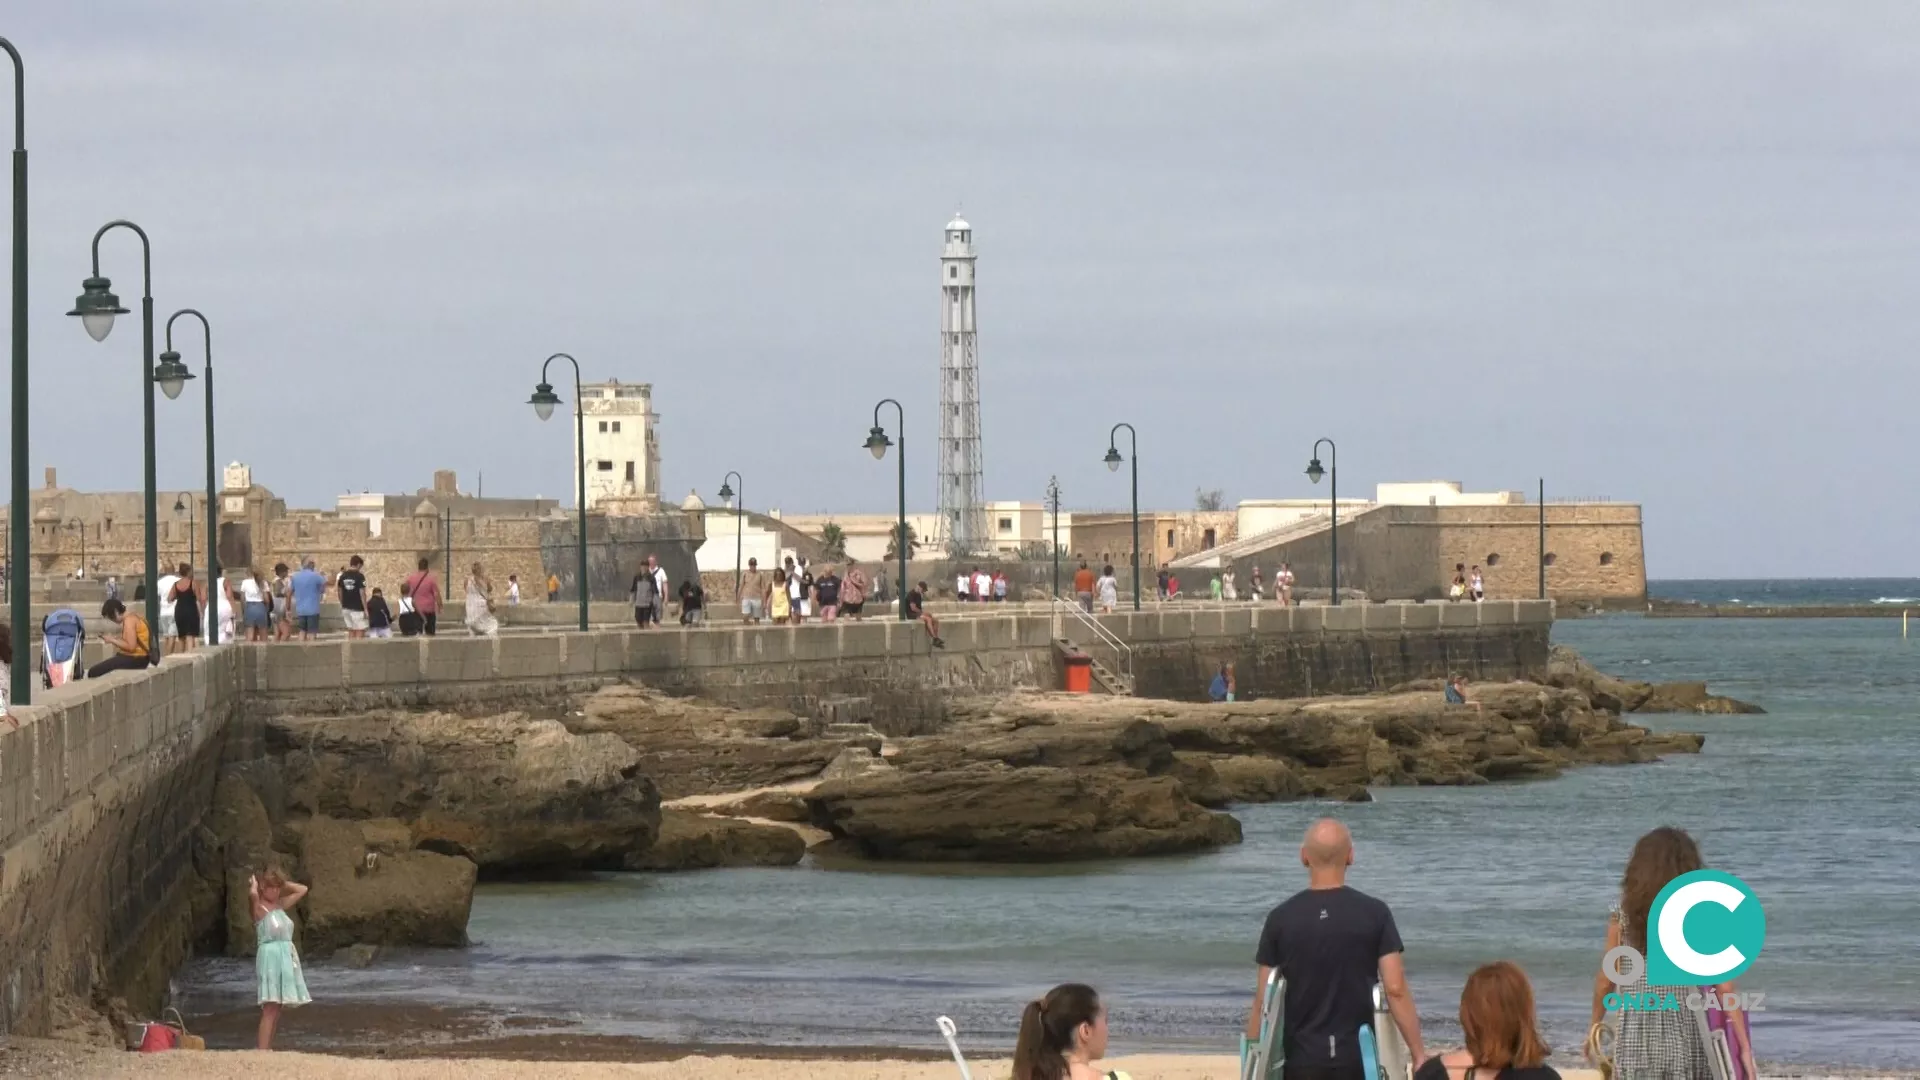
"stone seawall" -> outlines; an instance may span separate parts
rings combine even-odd
[[[209,804],[227,731],[239,705],[243,651],[229,648],[169,661],[150,673],[121,673],[36,695],[36,705],[13,710],[23,726],[0,734],[0,1032],[43,1035],[62,1023],[63,1000],[84,1008],[97,997],[120,996],[149,1016],[158,1010],[169,976],[190,951],[196,918],[193,860],[193,834]]]
[[[305,643],[250,648],[243,676],[250,716],[357,711],[375,707],[518,708],[538,712],[563,706],[566,695],[630,677],[659,689],[741,707],[772,706],[808,714],[833,697],[855,696],[871,700],[876,725],[890,735],[937,731],[954,696],[1058,685],[1052,644],[1056,632],[1088,648],[1111,667],[1126,661],[1075,619],[1024,612],[945,618],[943,650],[934,650],[921,626],[888,618],[821,625],[567,632],[480,639],[456,636],[379,641]],[[1123,612],[1099,617],[1103,627],[1134,646],[1134,668],[1142,695],[1191,700],[1200,696],[1219,662],[1236,661],[1242,691],[1263,696],[1364,692],[1459,670],[1481,680],[1539,677],[1545,672],[1552,603],[1506,600],[1481,604],[1399,604],[1285,608],[1253,605]],[[253,740],[242,736],[235,747],[242,755]]]

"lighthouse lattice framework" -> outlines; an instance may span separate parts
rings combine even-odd
[[[946,226],[941,266],[942,290],[940,396],[941,433],[939,447],[939,536],[935,538],[935,549],[957,555],[977,555],[986,552],[989,540],[984,499],[978,362],[975,313],[975,255],[970,224],[957,214]]]

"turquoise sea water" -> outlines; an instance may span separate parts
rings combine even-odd
[[[1465,789],[1379,789],[1372,805],[1283,804],[1237,808],[1246,842],[1219,854],[1049,869],[738,870],[667,876],[607,875],[560,885],[483,885],[473,906],[471,950],[398,953],[361,972],[317,963],[308,974],[316,998],[488,1005],[574,1019],[594,1029],[683,1040],[938,1045],[932,1018],[948,1013],[981,1051],[1008,1048],[1021,1003],[1057,980],[1088,980],[1105,991],[1122,1048],[1230,1051],[1253,984],[1252,949],[1264,911],[1305,883],[1294,852],[1311,819],[1332,812],[1351,824],[1359,850],[1351,882],[1393,905],[1429,1041],[1458,1037],[1452,1018],[1464,974],[1487,959],[1514,958],[1533,975],[1552,1043],[1573,1052],[1581,1039],[1606,910],[1635,837],[1665,822],[1691,829],[1712,864],[1742,876],[1764,900],[1770,929],[1765,952],[1741,983],[1769,995],[1755,1035],[1763,1059],[1920,1070],[1920,815],[1913,802],[1920,742],[1920,643],[1902,643],[1896,620],[1653,620],[1617,617],[1562,623],[1554,633],[1605,669],[1640,679],[1708,678],[1715,689],[1765,705],[1765,717],[1647,717],[1652,724],[1707,732],[1706,752],[1655,765],[1577,770],[1556,780]],[[242,1003],[251,969],[222,960],[195,962],[178,981],[191,1012]]]

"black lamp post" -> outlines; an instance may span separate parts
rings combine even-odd
[[[896,408],[897,426],[900,431],[898,466],[898,520],[896,538],[899,568],[899,618],[905,620],[909,618],[906,599],[908,590],[907,576],[908,542],[906,510],[904,448],[904,409],[896,399],[886,398],[876,404],[874,411],[874,423],[864,445],[876,460],[883,459],[891,443],[884,428],[880,424],[881,407],[890,403]]]
[[[718,493],[724,504],[734,509],[736,520],[736,558],[735,605],[739,606],[743,598],[740,594],[743,580],[743,565],[742,560],[743,544],[744,480],[737,471],[729,471],[723,479],[723,483]],[[728,479],[740,481],[739,503],[734,503],[735,491],[728,483]]]
[[[194,519],[191,512],[190,497],[186,496],[177,496],[175,505],[173,509],[176,515],[184,515],[189,525],[189,557],[187,561],[190,566],[194,561],[197,552],[195,543],[196,531]]]
[[[112,228],[127,228],[140,237],[143,253],[143,285],[142,308],[143,336],[142,373],[143,381],[144,459],[143,494],[144,523],[146,616],[150,635],[158,635],[159,621],[155,421],[154,388],[157,381],[170,399],[178,396],[186,373],[178,364],[162,373],[154,365],[154,323],[151,287],[151,246],[145,231],[133,222],[116,219],[99,228],[92,241],[92,275],[83,282],[83,291],[69,315],[79,317],[86,331],[96,341],[104,341],[112,329],[115,316],[128,313],[111,290],[111,281],[99,274],[99,242]],[[150,651],[150,662],[159,663],[158,640]]]
[[[1111,472],[1117,470],[1122,459],[1117,450],[1116,432],[1124,427],[1130,434],[1130,448],[1128,459],[1131,463],[1132,481],[1132,543],[1131,562],[1134,611],[1141,610],[1141,595],[1138,490],[1137,435],[1131,424],[1123,422],[1115,425],[1110,431],[1110,446],[1103,460]]]
[[[1059,563],[1060,554],[1059,535],[1060,492],[1056,475],[1050,478],[1047,490],[1051,506],[1051,523],[1052,541],[1050,545],[1052,557],[1052,596],[1056,601],[1059,597],[1060,570]]]
[[[221,571],[217,552],[218,518],[214,408],[214,394],[210,326],[202,313],[190,308],[174,312],[165,325],[166,350],[160,355],[161,385],[170,398],[177,395],[180,382],[193,378],[172,345],[172,327],[175,320],[188,315],[201,322],[203,328],[205,428],[205,483],[204,508],[209,536],[206,563],[207,587],[217,610],[219,582]],[[207,645],[218,645],[218,619],[203,619]],[[190,564],[192,560],[192,525],[190,521]]]
[[[1340,605],[1337,530],[1337,447],[1332,439],[1322,438],[1315,442],[1306,475],[1316,485],[1325,474],[1330,480],[1330,603],[1336,606]],[[1329,449],[1329,469],[1323,470],[1318,455],[1319,446],[1324,442]]]
[[[541,379],[529,401],[542,421],[547,420],[561,400],[547,381],[548,367],[554,359],[565,359],[574,367],[576,388],[576,427],[578,528],[577,559],[578,627],[583,633],[589,628],[586,480],[587,463],[584,454],[584,406],[579,364],[572,356],[556,352],[543,363]]]
[[[12,231],[11,456],[11,498],[9,572],[10,619],[18,650],[27,652],[31,617],[31,510],[28,472],[29,442],[28,315],[28,175],[24,133],[24,64],[16,48],[3,37],[0,46],[10,57],[15,71],[15,146],[12,157]],[[11,666],[9,704],[30,705],[34,681],[33,664],[22,657]]]

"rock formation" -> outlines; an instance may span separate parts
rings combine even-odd
[[[1600,672],[1575,651],[1565,646],[1553,645],[1550,652],[1548,681],[1551,685],[1580,691],[1588,696],[1594,707],[1624,713],[1761,714],[1766,711],[1755,705],[1735,699],[1711,694],[1704,683],[1691,681],[1652,683],[1624,680]]]
[[[299,879],[311,889],[300,910],[304,917],[300,939],[302,954],[316,958],[355,944],[388,945],[461,946],[467,943],[466,928],[478,869],[469,859],[421,850],[381,851],[370,848],[359,824],[315,816],[303,827]]]
[[[843,842],[840,849],[883,860],[1025,862],[1162,854],[1209,848],[1240,841],[1240,823],[1225,815],[1210,813],[1191,801],[1173,777],[1150,777],[1123,769],[1091,769],[1048,766],[1018,767],[980,761],[953,768],[896,769],[822,783],[807,796],[817,823]]]
[[[769,825],[669,808],[662,810],[659,834],[653,845],[628,857],[624,869],[646,871],[677,871],[723,867],[766,866],[789,866],[799,863],[806,853],[806,843],[795,830],[777,825]]]
[[[283,717],[267,721],[264,742],[277,761],[288,814],[357,819],[395,819],[405,824],[414,847],[472,859],[483,873],[558,868],[616,868],[652,843],[659,826],[659,792],[643,771],[639,753],[614,733],[573,734],[556,721],[530,719],[519,713],[475,719],[442,713],[418,714],[387,712],[345,717]]]

